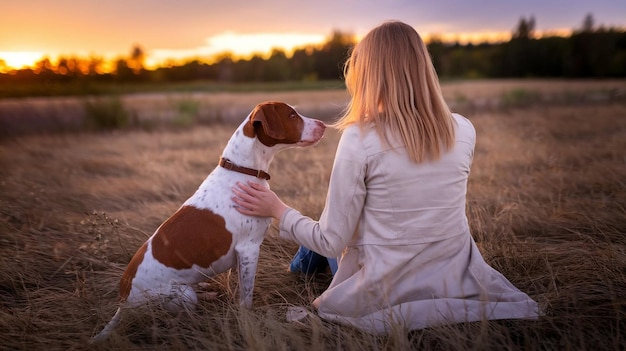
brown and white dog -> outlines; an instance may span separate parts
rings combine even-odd
[[[281,102],[266,102],[257,105],[254,109],[236,130],[223,151],[219,164],[208,176],[193,195],[168,219],[157,230],[139,249],[126,268],[120,283],[120,306],[112,319],[91,342],[98,342],[107,338],[120,321],[123,308],[139,306],[153,300],[162,301],[166,309],[177,310],[196,307],[197,296],[192,286],[210,277],[234,267],[238,268],[240,302],[245,308],[251,308],[254,283],[260,247],[272,218],[251,217],[240,214],[231,200],[232,187],[238,182],[246,183],[252,176],[267,187],[269,178],[268,167],[276,152],[290,147],[315,145],[322,137],[326,126],[321,121],[301,116],[290,106]]]

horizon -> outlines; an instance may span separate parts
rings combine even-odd
[[[295,50],[310,47],[318,47],[326,42],[332,34],[324,35],[300,35],[292,33],[281,34],[269,33],[241,34],[234,32],[225,32],[207,39],[207,42],[213,43],[213,50],[172,50],[162,49],[146,52],[145,69],[149,70],[183,64],[196,60],[206,63],[213,63],[221,57],[227,55],[237,59],[249,59],[256,55],[267,59],[273,50],[282,50],[289,57]],[[109,72],[115,60],[127,58],[134,47],[144,48],[140,43],[136,43],[133,47],[129,47],[126,53],[119,53],[107,55],[101,55],[97,53],[61,53],[54,56],[41,52],[0,52],[0,73],[8,73],[24,69],[34,69],[36,64],[46,59],[55,64],[62,58],[100,58],[104,59],[105,72]],[[434,38],[445,43],[458,43],[463,45],[472,44],[489,43],[493,44],[505,42],[511,39],[513,32],[493,32],[491,33],[435,33],[422,35],[424,41],[428,43]],[[535,37],[553,36],[566,37],[572,34],[572,29],[556,29],[543,32],[536,32]],[[352,35],[357,42],[361,37],[352,34],[338,31],[345,34]]]
[[[207,61],[229,52],[235,58],[248,58],[256,54],[266,57],[273,49],[283,50],[289,55],[294,49],[323,44],[335,31],[351,35],[357,40],[378,24],[391,19],[400,20],[414,27],[427,42],[432,36],[447,42],[471,43],[508,41],[522,18],[535,18],[537,36],[550,35],[567,36],[582,25],[586,16],[591,15],[598,26],[624,28],[626,24],[626,8],[616,0],[599,0],[590,5],[582,0],[563,1],[557,0],[530,0],[523,3],[503,3],[497,0],[479,0],[469,4],[462,0],[443,0],[434,4],[422,1],[400,0],[360,3],[353,0],[319,0],[315,4],[303,3],[295,4],[286,0],[269,0],[261,4],[236,0],[226,3],[210,0],[184,0],[176,4],[161,0],[140,0],[130,3],[120,0],[96,3],[73,0],[58,0],[53,8],[44,0],[26,0],[4,5],[0,20],[9,30],[0,31],[0,72],[28,68],[45,58],[53,62],[60,57],[99,57],[106,61],[127,58],[134,47],[138,46],[144,51],[146,68],[155,68],[171,63],[187,62],[193,59]]]

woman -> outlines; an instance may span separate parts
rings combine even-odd
[[[342,256],[329,288],[312,303],[322,318],[354,326],[371,333],[385,333],[398,324],[409,329],[418,329],[442,324],[493,319],[534,318],[538,316],[537,304],[484,261],[471,236],[465,212],[467,183],[475,144],[475,129],[466,118],[450,112],[443,98],[437,76],[424,43],[412,26],[399,22],[386,22],[370,31],[355,47],[344,69],[346,84],[351,99],[344,115],[335,125],[342,133],[333,166],[325,207],[319,221],[315,221],[288,207],[271,191],[252,182],[235,187],[233,200],[242,214],[254,216],[272,216],[280,221],[280,236],[294,241],[324,256],[333,257]]]

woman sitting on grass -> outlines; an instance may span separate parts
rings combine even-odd
[[[277,218],[280,222],[280,236],[302,245],[290,267],[294,271],[314,272],[320,257],[341,257],[330,287],[312,303],[322,318],[354,326],[369,332],[382,333],[389,332],[395,323],[412,330],[443,324],[493,319],[534,318],[538,316],[537,304],[484,261],[471,235],[465,211],[467,183],[475,145],[475,129],[466,118],[450,112],[443,98],[437,76],[424,43],[412,26],[399,22],[387,22],[371,30],[354,48],[344,70],[347,88],[351,98],[346,113],[335,125],[342,133],[334,162],[325,207],[319,221],[315,221],[284,204],[272,191],[252,182],[237,186],[233,200],[242,214]]]

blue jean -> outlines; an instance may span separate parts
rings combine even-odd
[[[311,274],[324,271],[328,267],[330,267],[331,272],[334,276],[338,267],[338,263],[336,258],[327,258],[303,246],[300,246],[297,252],[292,260],[289,269],[293,272],[301,272],[305,274]]]

